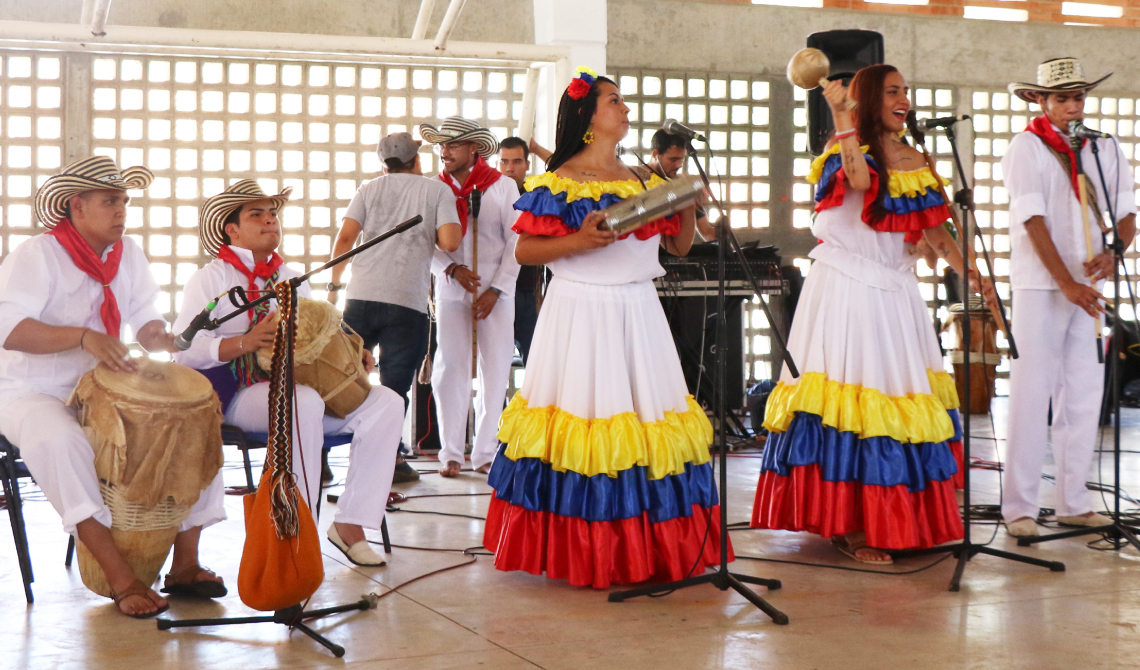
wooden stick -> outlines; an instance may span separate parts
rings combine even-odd
[[[1078,176],[1078,188],[1082,219],[1085,235],[1087,260],[1092,261],[1095,256],[1093,251],[1091,226],[1088,208],[1088,196],[1086,176],[1081,172]],[[1094,316],[1094,325],[1098,351],[1098,358],[1103,358],[1104,345],[1100,318],[1099,314]],[[1090,285],[1095,288],[1095,283],[1090,279]]]
[[[471,371],[470,377],[471,381],[471,416],[469,436],[471,448],[474,449],[475,427],[476,420],[474,400],[476,392],[474,383],[477,379],[478,339],[478,322],[472,310],[472,348]],[[481,206],[481,192],[475,189],[470,195],[469,209],[470,213],[470,231],[472,243],[472,273],[478,277],[478,223]],[[479,296],[479,289],[472,293],[472,303],[473,307]]]

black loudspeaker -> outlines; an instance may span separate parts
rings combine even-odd
[[[819,49],[827,56],[830,62],[829,80],[842,80],[846,86],[860,68],[885,62],[884,39],[879,32],[865,30],[834,30],[811,34],[807,40],[807,47]],[[809,151],[817,157],[824,151],[827,141],[833,130],[833,123],[830,110],[822,94],[822,87],[809,90],[807,99]]]
[[[716,380],[714,379],[717,332],[714,297],[684,297],[662,296],[661,301],[677,348],[688,389],[703,404],[713,407]],[[742,312],[743,297],[729,297],[726,301],[726,317],[728,329],[727,384],[726,402],[730,409],[744,407],[744,364]]]

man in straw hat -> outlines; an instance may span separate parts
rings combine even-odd
[[[376,147],[387,173],[361,185],[349,205],[332,251],[334,257],[350,251],[360,236],[370,240],[417,214],[423,216],[423,222],[411,230],[388,239],[354,257],[344,314],[345,322],[361,336],[367,349],[380,348],[377,362],[381,383],[396,392],[405,402],[429,346],[429,303],[431,257],[435,249],[454,250],[460,245],[461,233],[454,198],[445,185],[422,174],[419,153],[421,143],[406,132],[395,132],[383,138]],[[418,471],[399,458],[394,475],[396,484],[418,480]],[[328,299],[336,304],[346,263],[332,268]]]
[[[127,373],[138,369],[122,339],[124,325],[129,326],[139,344],[149,352],[173,351],[173,339],[154,303],[159,291],[142,250],[130,239],[124,239],[129,191],[146,189],[154,177],[144,166],[120,170],[112,159],[98,156],[75,162],[44,182],[35,195],[36,214],[48,231],[19,245],[0,266],[0,431],[17,447],[38,485],[63,519],[65,531],[78,537],[101,566],[120,612],[138,618],[153,616],[169,608],[165,600],[139,580],[114,543],[110,532],[111,514],[102,497],[94,463],[94,452],[77,420],[76,411],[64,404],[81,376],[101,362],[113,370]],[[227,593],[221,578],[198,566],[198,541],[202,528],[224,519],[222,475],[220,471],[182,524],[174,544],[173,563],[166,582],[168,592],[217,598]]]
[[[1037,536],[1038,493],[1048,436],[1048,415],[1052,399],[1052,442],[1057,487],[1056,514],[1061,525],[1090,526],[1108,524],[1111,520],[1093,511],[1093,500],[1086,486],[1098,431],[1104,372],[1096,352],[1099,314],[1104,312],[1099,287],[1112,272],[1113,258],[1105,249],[1098,223],[1111,202],[1125,248],[1134,240],[1136,207],[1133,181],[1128,162],[1114,139],[1083,140],[1079,162],[1092,177],[1088,190],[1090,230],[1086,231],[1079,199],[1078,162],[1070,143],[1069,122],[1082,120],[1086,94],[1110,75],[1089,82],[1076,58],[1055,58],[1039,65],[1036,84],[1010,83],[1010,92],[1028,102],[1039,104],[1044,113],[1013,139],[1001,163],[1004,183],[1009,192],[1009,222],[1011,245],[1012,326],[1020,357],[1011,361],[1008,452],[1005,466],[1002,513],[1011,536]],[[1105,193],[1095,172],[1092,141],[1099,147],[1109,192]]]
[[[356,566],[384,566],[384,557],[371,549],[362,528],[379,529],[383,520],[403,418],[403,407],[397,395],[385,387],[374,387],[362,405],[343,419],[325,416],[325,404],[319,392],[307,386],[297,386],[293,460],[299,488],[313,507],[319,494],[321,453],[325,434],[353,433],[345,490],[339,500],[337,514],[327,533],[330,540]],[[239,285],[255,298],[279,282],[298,276],[299,272],[285,265],[277,250],[282,234],[277,212],[289,199],[291,188],[271,197],[252,179],[240,180],[204,202],[200,212],[199,230],[202,247],[214,259],[189,278],[184,293],[183,308],[175,324],[175,332],[182,332],[211,301]],[[176,355],[176,361],[202,371],[213,383],[223,404],[226,422],[249,431],[265,432],[269,429],[269,374],[258,369],[256,350],[273,345],[276,328],[272,307],[266,302],[245,315],[226,322],[216,330],[199,332],[188,349]],[[222,299],[210,313],[215,319],[236,311],[229,300]],[[306,282],[298,288],[298,296],[309,299],[312,291]]]
[[[454,196],[464,236],[461,248],[453,252],[436,252],[431,268],[436,276],[436,312],[439,325],[432,380],[441,435],[440,474],[449,478],[459,474],[464,459],[467,418],[471,406],[472,338],[477,337],[477,390],[475,400],[475,435],[471,456],[472,466],[478,473],[488,472],[498,446],[497,431],[508,385],[514,347],[514,292],[520,267],[513,254],[518,235],[512,229],[518,214],[512,207],[519,196],[516,184],[485,163],[498,149],[498,142],[492,132],[458,116],[443,120],[439,128],[424,123],[419,130],[425,141],[437,145],[443,169],[438,178],[449,187]],[[482,192],[479,216],[469,215],[469,195],[476,190]],[[470,234],[473,223],[477,224],[476,234]],[[477,244],[477,260],[473,254],[473,245]]]

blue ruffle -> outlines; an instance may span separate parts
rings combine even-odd
[[[591,212],[606,208],[621,202],[622,198],[614,194],[604,193],[599,200],[584,197],[568,204],[566,193],[553,194],[548,187],[539,187],[520,196],[513,206],[516,210],[529,212],[535,216],[552,216],[560,218],[568,228],[579,230],[583,220]]]
[[[708,508],[719,504],[711,462],[700,465],[687,464],[684,473],[655,480],[648,480],[647,467],[637,466],[621,472],[615,478],[602,473],[591,477],[573,472],[556,472],[548,463],[532,458],[513,460],[506,456],[502,444],[489,473],[488,482],[495,490],[496,498],[531,511],[542,511],[592,522],[609,521],[639,517],[647,511],[652,524],[691,515],[693,504]]]
[[[947,442],[912,444],[905,444],[886,436],[861,439],[854,433],[823,425],[821,416],[799,411],[785,432],[770,434],[764,452],[761,471],[774,471],[781,476],[789,476],[793,467],[818,464],[823,481],[838,482],[858,481],[866,485],[889,487],[905,484],[912,493],[924,490],[927,481],[947,481],[959,470]],[[956,411],[950,410],[950,414],[955,426],[955,439],[960,439],[961,431]]]
[[[925,193],[909,196],[892,197],[888,195],[883,202],[885,209],[897,215],[903,215],[926,210],[944,204],[941,193],[929,187]]]
[[[838,152],[829,156],[825,159],[823,168],[815,193],[815,202],[821,202],[831,189],[832,185],[832,179],[835,175],[842,167],[842,157]],[[873,158],[868,154],[863,154],[870,170],[874,172],[878,171],[877,165]]]

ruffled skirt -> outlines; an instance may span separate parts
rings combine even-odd
[[[923,548],[962,538],[963,532],[955,491],[961,465],[961,432],[957,416],[958,399],[952,378],[944,371],[931,319],[915,283],[893,290],[872,287],[828,264],[816,262],[805,284],[789,338],[789,348],[803,374],[794,380],[786,372],[767,402],[764,426],[771,431],[764,454],[751,523],[752,527],[813,532],[827,538],[865,530],[869,546],[886,549]]]
[[[535,331],[524,387],[503,413],[499,437],[502,443],[487,479],[494,489],[484,534],[484,545],[495,554],[495,566],[503,570],[521,570],[598,588],[649,580],[668,581],[699,573],[719,560],[719,506],[709,454],[713,428],[702,410],[688,394],[677,355],[655,288],[649,282],[611,286],[572,282],[557,277],[551,282]]]

